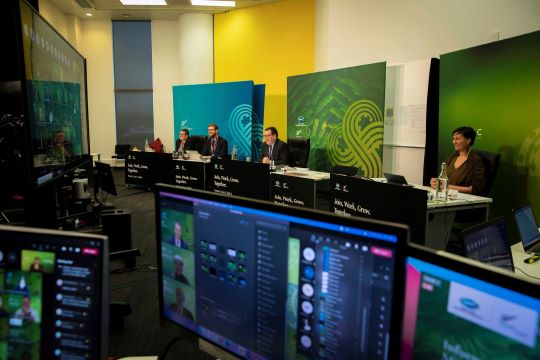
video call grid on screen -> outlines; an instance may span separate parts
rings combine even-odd
[[[101,236],[78,235],[74,238],[67,235],[56,235],[50,231],[0,226],[0,359],[100,359],[105,355],[107,339],[106,323],[103,306],[103,297],[104,255],[107,250]]]
[[[461,263],[451,268],[436,265],[429,261],[409,256],[406,261],[406,281],[401,356],[401,360],[416,359],[447,359],[458,358],[481,359],[499,358],[536,359],[540,358],[540,305],[539,294],[533,297],[511,289],[524,286],[518,278],[510,277],[505,288],[496,283],[501,275],[495,272],[489,275],[491,282],[476,278],[478,269],[468,266],[467,275],[456,271],[464,271]],[[538,288],[537,283],[529,288]]]
[[[394,285],[398,243],[405,240],[404,229],[387,228],[388,232],[376,231],[298,217],[158,190],[157,209],[159,251],[161,313],[163,317],[244,358],[320,358],[381,359],[388,358]]]

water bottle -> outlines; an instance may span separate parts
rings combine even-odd
[[[237,148],[235,144],[232,147],[231,160],[236,160],[237,158]]]
[[[442,200],[447,201],[448,197],[448,178],[446,172],[446,163],[442,161],[441,167],[441,171],[437,179],[436,184],[436,192],[435,196],[437,200]]]
[[[150,150],[149,144],[147,139],[145,139],[144,152],[149,152]]]

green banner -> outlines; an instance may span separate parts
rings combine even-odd
[[[383,116],[385,88],[386,63],[379,63],[297,76],[289,77],[287,86],[288,110],[288,138],[310,138],[311,146],[308,167],[315,170],[328,171],[335,165],[353,166],[359,168],[359,174],[371,177],[381,176],[382,168],[383,134]]]
[[[442,55],[440,66],[440,99],[439,160],[444,161],[453,151],[451,133],[454,128],[465,124],[477,129],[477,138],[473,148],[494,152],[501,153],[501,162],[491,194],[494,199],[491,215],[508,214],[513,207],[526,202],[532,203],[538,220],[540,212],[540,114],[539,110],[540,98],[540,31],[464,50]]]

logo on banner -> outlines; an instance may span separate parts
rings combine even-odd
[[[229,130],[232,143],[237,145],[239,153],[245,156],[251,154],[252,146],[251,142],[253,127],[253,113],[252,106],[247,104],[241,104],[234,108],[229,117]],[[262,130],[261,132],[261,142],[262,140]]]
[[[278,188],[280,187],[280,182],[278,181],[275,182],[275,187],[279,187]]]
[[[382,156],[383,134],[384,130],[382,113],[380,109],[374,102],[367,100],[358,100],[350,105],[346,111],[342,122],[334,127],[329,137],[327,148],[328,154],[332,164],[338,164],[348,166],[352,166],[360,168],[363,176],[370,177],[375,177],[380,175],[382,168]]]
[[[519,152],[518,156],[517,161],[518,168],[528,169],[528,175],[533,176],[540,177],[540,126],[534,130],[532,134],[527,137],[522,143]]]

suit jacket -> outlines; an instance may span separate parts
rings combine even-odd
[[[196,150],[196,149],[191,138],[189,136],[184,146],[184,150]],[[175,152],[178,152],[181,144],[181,140],[177,138],[175,148]]]
[[[227,158],[228,156],[228,143],[226,139],[220,136],[219,135],[217,141],[216,145],[216,149],[212,155],[211,146],[211,139],[207,138],[202,151],[202,155],[206,155],[206,156],[210,155],[213,157],[223,158]]]
[[[289,165],[289,148],[286,142],[282,141],[278,138],[274,143],[272,151],[272,159],[275,165]],[[269,147],[266,143],[263,143],[262,152],[262,156],[261,161],[263,157],[268,157]]]
[[[176,246],[175,238],[174,235],[170,235],[172,236],[169,236],[167,243],[171,244]],[[186,249],[188,249],[188,246],[185,240],[182,237],[180,238],[181,248]]]

